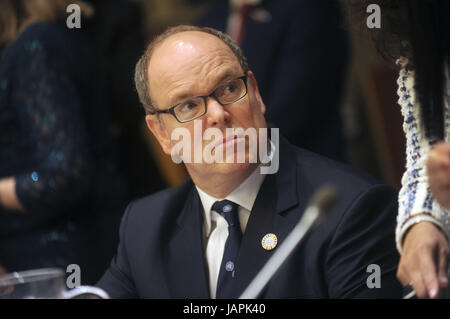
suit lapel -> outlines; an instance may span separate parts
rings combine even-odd
[[[297,168],[294,154],[290,145],[286,142],[280,139],[280,170],[275,174],[266,176],[253,206],[249,220],[243,238],[237,263],[236,280],[233,289],[233,297],[237,299],[264,265],[276,249],[269,251],[263,248],[261,242],[265,234],[272,233],[278,237],[278,245],[280,245],[301,216],[297,214],[289,214],[298,205],[297,190]]]
[[[276,249],[271,251],[264,250],[261,244],[262,237],[268,233],[274,233],[278,239],[278,245],[281,244],[300,218],[306,203],[298,200],[298,192],[306,193],[301,198],[308,198],[310,194],[308,185],[297,185],[297,169],[296,156],[289,144],[280,137],[280,168],[278,173],[266,176],[253,206],[249,220],[243,238],[237,264],[236,280],[233,289],[233,297],[239,297]],[[168,240],[167,249],[164,254],[165,266],[165,272],[172,298],[196,298],[201,299],[210,298],[206,264],[204,255],[203,232],[203,221],[201,201],[194,187],[192,186],[179,215],[173,234],[167,236]]]
[[[166,270],[166,275],[170,289],[172,298],[199,298],[203,299],[210,298],[207,277],[207,270],[204,259],[203,238],[203,218],[201,212],[201,205],[199,197],[193,186],[191,191],[179,216],[173,236],[169,236],[170,240],[165,258]]]

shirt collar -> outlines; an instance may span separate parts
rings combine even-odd
[[[211,209],[214,203],[218,201],[226,199],[231,201],[235,203],[244,208],[250,212],[256,199],[258,193],[262,183],[266,175],[260,173],[260,169],[261,168],[257,167],[246,180],[245,180],[227,196],[221,199],[213,197],[202,190],[197,186],[198,193],[204,209],[205,224],[206,228],[205,227],[206,234],[209,234],[211,230]]]

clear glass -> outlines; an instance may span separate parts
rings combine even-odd
[[[16,272],[0,276],[0,299],[68,299],[72,298],[87,299],[108,299],[109,297],[106,292],[97,287],[85,286],[81,286],[67,291],[65,280],[65,274],[63,270],[56,268],[44,268],[20,272]]]

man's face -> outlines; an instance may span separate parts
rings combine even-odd
[[[154,105],[160,109],[167,109],[191,97],[208,95],[223,83],[245,75],[237,59],[228,46],[215,36],[203,32],[193,31],[188,31],[173,35],[167,39],[155,49],[151,58],[148,70],[150,91]],[[201,122],[203,131],[209,128],[218,128],[226,138],[226,128],[255,128],[258,133],[258,128],[266,128],[266,122],[264,117],[265,107],[258,90],[256,81],[252,72],[248,72],[247,84],[248,92],[246,96],[234,103],[224,106],[220,105],[213,97],[207,98],[207,113],[196,120]],[[170,137],[173,131],[181,126],[185,128],[191,133],[191,150],[194,151],[194,121],[180,123],[171,114],[161,114],[161,124],[155,115],[148,115],[146,119],[149,127],[159,141],[166,154],[171,154],[172,148],[178,141],[171,141]],[[255,164],[249,164],[248,157],[248,145],[246,146],[246,163],[227,163],[225,154],[223,163],[184,163],[191,174],[206,176],[213,174],[228,174],[238,171],[244,172],[252,169]],[[229,142],[216,148],[223,150],[236,142]],[[212,140],[202,141],[203,150]],[[238,149],[234,144],[234,153]]]

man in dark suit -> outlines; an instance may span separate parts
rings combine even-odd
[[[132,202],[128,207],[122,219],[118,252],[98,285],[115,298],[231,298],[238,297],[300,219],[312,193],[324,183],[334,183],[341,191],[340,201],[319,226],[312,230],[271,281],[261,296],[265,298],[370,298],[400,297],[401,287],[395,277],[398,258],[394,242],[396,199],[395,191],[344,165],[295,147],[282,138],[270,140],[272,160],[279,159],[278,172],[267,175],[261,174],[261,160],[253,161],[249,138],[235,135],[232,139],[221,139],[214,144],[213,153],[227,151],[225,160],[211,163],[190,161],[189,147],[177,151],[191,178],[178,186]],[[173,154],[177,144],[172,138],[175,131],[181,128],[192,136],[196,135],[195,122],[202,124],[204,132],[213,128],[223,133],[230,128],[256,129],[259,138],[267,127],[264,115],[266,108],[259,92],[256,80],[240,50],[227,36],[215,30],[188,26],[182,26],[169,29],[150,44],[136,67],[136,86],[147,113],[146,122],[166,154]],[[379,270],[377,283],[373,288],[370,269],[374,266]],[[233,161],[240,151],[245,155],[245,162]],[[233,148],[243,142],[244,149]]]

